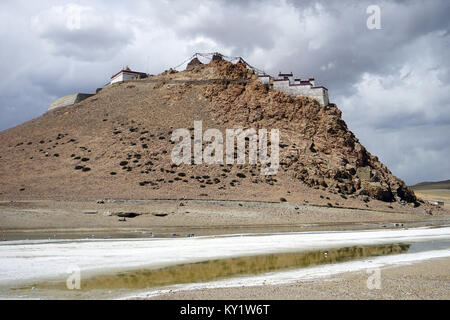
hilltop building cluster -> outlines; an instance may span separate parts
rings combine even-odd
[[[294,78],[293,73],[282,73],[280,72],[276,78],[272,78],[271,76],[266,74],[258,76],[260,82],[267,84],[272,86],[273,90],[276,90],[288,93],[288,94],[299,95],[310,97],[318,100],[320,104],[325,106],[329,104],[328,89],[323,86],[316,86],[314,77],[306,79]]]
[[[189,59],[185,61],[182,65],[188,62],[187,69],[195,62],[202,64],[198,59],[199,57],[208,58],[212,61],[220,59],[225,59],[232,62],[238,61],[244,64],[256,74],[258,75],[258,80],[262,83],[268,85],[274,90],[282,91],[289,94],[306,96],[316,99],[321,105],[326,106],[329,104],[328,89],[323,86],[316,86],[314,77],[306,79],[295,78],[293,73],[279,73],[277,77],[273,77],[258,69],[253,67],[240,57],[227,57],[219,53],[205,54],[196,53]],[[111,77],[110,82],[106,85],[111,85],[117,83],[148,78],[148,73],[133,71],[127,66]],[[88,98],[94,94],[76,93],[58,99],[53,102],[49,108],[50,110],[66,106],[72,105]],[[101,90],[100,87],[97,92]]]

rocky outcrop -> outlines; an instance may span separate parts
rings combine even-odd
[[[95,94],[78,93],[74,93],[76,94],[71,94],[57,99],[51,103],[48,110],[52,110],[63,107],[75,104],[80,102],[94,95]]]
[[[374,156],[370,154],[349,129],[342,119],[341,112],[336,105],[322,106],[315,100],[305,97],[295,96],[272,90],[266,85],[255,81],[245,85],[234,84],[209,86],[205,93],[205,97],[210,99],[214,116],[226,123],[248,127],[267,128],[282,128],[282,145],[280,162],[284,170],[291,172],[294,177],[311,187],[318,188],[347,195],[367,195],[375,199],[389,202],[402,200],[413,203],[417,200],[414,194],[403,181],[394,176],[387,167]],[[225,61],[215,61],[219,73],[226,77],[249,77],[245,65],[234,65]]]
[[[204,64],[197,58],[195,58],[191,60],[187,65],[186,70],[190,71],[196,67],[196,66],[200,66]]]

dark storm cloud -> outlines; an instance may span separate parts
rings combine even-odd
[[[261,3],[245,3],[237,2],[230,5],[226,5],[219,3],[209,9],[197,15],[197,19],[193,20],[188,25],[184,24],[176,25],[177,34],[181,37],[193,38],[197,36],[202,36],[213,39],[224,46],[231,48],[233,52],[246,53],[250,53],[254,48],[268,49],[273,48],[276,43],[276,37],[282,31],[273,24],[273,18],[268,14],[261,14]]]
[[[181,62],[193,53],[219,51],[229,55],[243,56],[248,62],[273,74],[282,71],[291,71],[302,77],[315,76],[318,84],[328,86],[331,100],[343,110],[343,117],[365,146],[387,164],[395,174],[412,184],[421,180],[446,179],[450,177],[449,165],[441,160],[450,158],[450,60],[448,54],[450,47],[450,2],[445,0],[425,1],[343,1],[339,0],[297,1],[163,1],[136,1],[128,2],[75,0],[71,1],[46,0],[38,2],[20,1],[1,1],[0,6],[0,33],[2,70],[9,76],[0,80],[0,129],[5,129],[37,116],[44,112],[54,98],[74,92],[91,92],[106,83],[111,75],[127,64],[140,71],[158,73]],[[367,15],[366,10],[369,5],[380,5],[382,30],[369,30],[366,25]]]

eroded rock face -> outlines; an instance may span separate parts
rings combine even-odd
[[[234,84],[209,86],[205,93],[205,97],[209,99],[214,107],[211,111],[215,114],[216,118],[233,125],[257,128],[279,128],[282,134],[281,141],[286,147],[280,150],[280,161],[282,169],[291,172],[294,177],[311,187],[320,188],[344,194],[354,194],[367,195],[375,199],[389,202],[402,200],[413,203],[417,200],[413,192],[406,186],[404,182],[393,175],[386,166],[379,161],[377,157],[371,155],[348,128],[341,116],[341,112],[336,105],[322,106],[316,101],[307,97],[295,96],[272,90],[266,86],[256,81],[245,85]],[[245,67],[238,65],[232,65],[223,61],[219,64],[222,75],[234,77],[244,74]]]

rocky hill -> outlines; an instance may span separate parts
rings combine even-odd
[[[340,110],[334,104],[323,108],[316,100],[275,91],[257,81],[257,76],[242,63],[233,64],[216,57],[206,66],[195,58],[182,73],[171,70],[150,78],[108,86],[94,96],[75,105],[51,111],[38,118],[0,133],[0,199],[37,199],[41,198],[64,199],[127,198],[135,199],[188,198],[252,200],[291,200],[321,202],[330,205],[368,206],[371,199],[387,202],[416,203],[415,194],[384,165],[361,145],[342,119]],[[276,176],[261,176],[256,165],[173,165],[170,156],[174,143],[170,141],[173,129],[186,128],[193,130],[195,120],[203,120],[203,129],[250,128],[279,129],[281,134],[280,149],[280,170]]]

